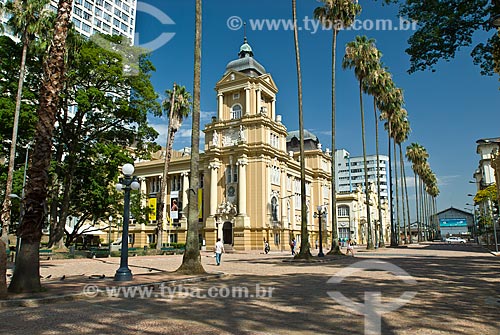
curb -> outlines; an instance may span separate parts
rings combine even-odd
[[[38,307],[42,305],[60,302],[66,302],[78,300],[91,299],[99,296],[102,297],[107,297],[109,296],[104,289],[99,289],[93,294],[89,294],[88,292],[84,292],[84,287],[82,287],[82,291],[78,293],[72,293],[36,298],[27,298],[4,300],[0,300],[0,308],[25,307]],[[215,273],[211,274],[189,278],[159,281],[138,284],[124,285],[118,286],[121,288],[125,288],[136,287],[140,288],[145,287],[152,287],[155,289],[163,285],[173,286],[185,283],[192,283],[201,282],[213,279],[219,279],[225,277],[226,273]],[[120,295],[114,298],[122,298]]]

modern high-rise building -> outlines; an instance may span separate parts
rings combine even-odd
[[[364,160],[362,156],[351,157],[349,152],[344,149],[339,149],[335,151],[336,173],[336,188],[339,193],[351,192],[360,186],[364,192],[365,189]],[[387,156],[379,155],[380,167],[378,173],[380,176],[381,199],[387,200],[389,196],[388,175],[388,168],[389,160]],[[377,179],[377,155],[367,155],[368,179],[369,183],[373,183],[376,191]]]
[[[93,34],[100,33],[111,35],[121,35],[127,37],[133,45],[135,34],[135,26],[137,6],[137,0],[73,0],[72,19],[76,30],[83,35],[89,37]],[[5,24],[9,18],[8,14],[4,14],[1,19],[4,26],[4,34],[11,35],[10,31]],[[58,0],[50,0],[49,8],[55,12],[57,11]],[[0,3],[6,3],[6,0],[0,0]]]

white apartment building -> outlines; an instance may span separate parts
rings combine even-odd
[[[339,193],[351,192],[355,191],[357,187],[361,187],[364,192],[365,188],[364,161],[362,156],[351,157],[349,152],[344,149],[335,150],[336,176],[336,188]],[[381,199],[386,200],[389,198],[388,174],[388,168],[389,160],[388,156],[383,155],[379,155],[380,165],[380,169],[378,172],[380,176]],[[377,155],[368,155],[367,157],[368,177],[369,183],[373,183],[376,187],[377,183]]]
[[[137,0],[73,0],[72,19],[76,30],[84,36],[89,37],[93,34],[100,33],[111,35],[121,35],[127,37],[133,46],[135,35],[135,26],[137,6]],[[50,0],[49,8],[55,12],[57,11],[58,0]],[[9,17],[5,13],[1,18],[2,24],[7,28],[5,24]],[[12,36],[6,28],[4,34]],[[5,3],[7,0],[0,0],[0,3]]]
[[[474,173],[472,177],[476,180],[477,190],[481,190],[494,183],[495,183],[495,176],[493,167],[491,165],[493,155],[493,151],[500,150],[500,138],[487,138],[485,139],[480,139],[476,141],[477,145],[476,153],[480,156],[478,167]]]

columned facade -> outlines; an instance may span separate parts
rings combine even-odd
[[[225,73],[215,86],[217,97],[217,113],[204,128],[205,138],[204,150],[200,155],[200,183],[198,192],[200,204],[200,239],[205,241],[207,248],[212,248],[218,238],[222,239],[227,248],[239,250],[263,249],[265,240],[269,241],[272,250],[289,250],[289,243],[292,237],[300,242],[301,199],[299,154],[294,145],[289,146],[289,141],[297,141],[297,132],[289,132],[282,122],[282,118],[277,112],[276,96],[278,89],[271,76],[253,56],[252,48],[246,42],[240,47],[239,58],[227,64]],[[306,196],[308,207],[307,220],[310,231],[310,243],[312,247],[319,234],[319,225],[313,215],[318,205],[327,206],[329,212],[324,227],[324,247],[331,245],[331,173],[331,158],[329,150],[322,151],[316,136],[308,132],[304,140],[306,144],[305,160],[306,164]],[[136,164],[136,174],[146,180],[162,173],[162,158]],[[189,156],[177,156],[172,159],[169,172],[169,180],[185,170],[180,170],[189,165]],[[187,174],[183,174],[182,196],[184,208],[188,205],[184,197],[188,188]],[[185,235],[186,226],[182,223],[176,231],[180,243]],[[169,188],[167,194],[177,196]]]

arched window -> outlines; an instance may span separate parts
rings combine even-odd
[[[241,115],[242,109],[241,105],[237,104],[236,104],[232,106],[231,111],[230,119],[237,119],[241,118]]]
[[[278,201],[276,197],[272,197],[271,202],[272,222],[273,221],[278,221]]]

